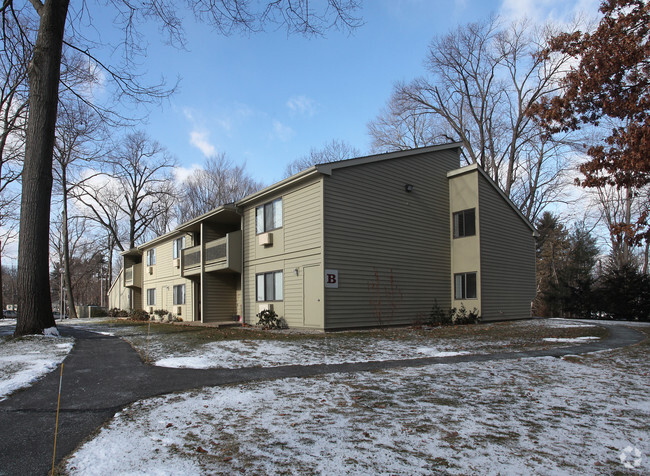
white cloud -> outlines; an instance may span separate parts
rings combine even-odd
[[[203,168],[197,164],[193,164],[189,167],[178,166],[174,168],[173,172],[176,182],[182,182],[184,181],[197,170],[201,170]]]
[[[208,157],[215,155],[216,149],[214,145],[209,142],[209,133],[205,131],[195,130],[190,132],[190,143],[199,149],[200,149],[204,156]]]
[[[273,129],[272,138],[278,139],[281,141],[285,142],[291,139],[296,132],[289,126],[283,124],[277,120],[273,120]]]
[[[500,9],[500,13],[504,18],[512,20],[528,19],[539,24],[549,21],[561,23],[570,23],[575,17],[592,17],[598,15],[598,7],[600,3],[598,0],[581,0],[568,2],[565,0],[503,0]]]
[[[314,115],[316,111],[316,103],[312,99],[307,97],[303,95],[293,96],[287,101],[286,105],[290,110],[292,114],[301,115],[310,117]]]

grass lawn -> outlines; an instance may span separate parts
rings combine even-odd
[[[558,320],[530,320],[526,321],[491,323],[467,326],[428,328],[395,328],[379,330],[326,333],[304,333],[293,331],[264,331],[253,328],[214,328],[181,326],[157,323],[134,323],[130,321],[115,321],[92,324],[83,324],[84,328],[121,337],[126,340],[140,353],[144,360],[160,366],[202,368],[237,368],[242,367],[351,362],[374,360],[386,360],[462,354],[486,354],[501,351],[531,350],[574,345],[582,339],[595,339],[603,337],[607,331],[590,323],[575,323]]]

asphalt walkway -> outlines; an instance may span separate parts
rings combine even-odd
[[[400,360],[305,366],[298,365],[266,368],[218,369],[205,370],[164,368],[144,364],[129,344],[120,339],[65,326],[59,326],[61,334],[75,337],[74,348],[64,361],[63,380],[57,444],[57,463],[122,408],[135,401],[172,392],[202,387],[290,377],[306,377],[341,372],[358,372],[400,367],[413,367],[433,364],[509,360],[530,357],[573,355],[618,348],[634,344],[643,340],[645,334],[622,325],[607,325],[610,334],[604,339],[575,346],[543,350],[446,357],[434,357]],[[60,372],[60,366],[30,387],[17,392],[0,404],[0,475],[46,475],[51,470]]]

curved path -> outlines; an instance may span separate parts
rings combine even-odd
[[[137,353],[123,340],[65,326],[59,328],[62,334],[76,338],[73,350],[65,359],[57,444],[57,463],[123,407],[135,401],[167,393],[201,387],[291,377],[305,377],[341,372],[356,372],[401,367],[411,367],[435,364],[508,360],[531,357],[574,355],[623,347],[642,341],[645,336],[640,332],[622,325],[607,325],[610,334],[604,339],[575,346],[542,350],[445,357],[431,357],[415,359],[301,366],[297,365],[265,368],[219,369],[181,369],[157,367],[144,364]],[[15,393],[5,401],[0,402],[0,475],[47,475],[51,468],[60,372],[57,368],[30,387]]]

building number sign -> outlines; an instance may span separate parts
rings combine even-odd
[[[325,287],[328,288],[338,288],[339,286],[338,274],[338,270],[325,269]]]

